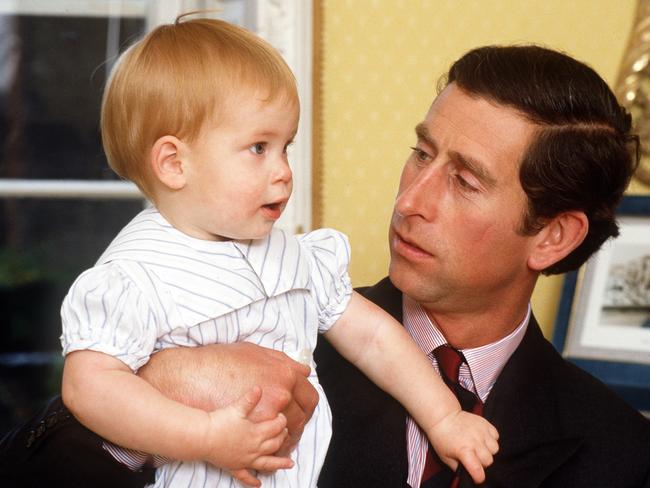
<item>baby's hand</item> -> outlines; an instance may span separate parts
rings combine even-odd
[[[446,416],[432,427],[428,433],[429,438],[434,449],[442,461],[455,471],[459,462],[463,464],[475,483],[482,483],[485,479],[484,468],[492,464],[494,455],[498,450],[498,431],[482,417],[463,411],[456,411]]]
[[[236,470],[230,472],[231,476],[236,479],[241,483],[247,486],[256,487],[262,486],[260,480],[256,478],[252,471],[244,468]]]
[[[287,469],[293,466],[293,461],[287,457],[279,457],[274,455],[287,437],[286,418],[280,413],[275,419],[259,422],[254,422],[249,419],[249,415],[260,401],[262,393],[260,387],[255,387],[234,403],[228,406],[209,413],[208,430],[206,437],[207,452],[205,460],[219,467],[231,470],[236,478],[251,486],[257,486],[261,484],[246,468],[260,471],[271,472],[280,469]]]

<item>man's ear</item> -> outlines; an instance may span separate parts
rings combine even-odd
[[[583,211],[568,211],[560,214],[549,221],[535,237],[535,244],[528,258],[528,265],[532,270],[541,271],[556,263],[568,255],[582,243],[588,231],[589,224],[588,219]]]
[[[186,185],[186,177],[184,163],[180,157],[181,141],[176,137],[169,135],[165,135],[156,140],[151,150],[150,157],[150,162],[153,174],[162,184],[172,190],[180,190]]]

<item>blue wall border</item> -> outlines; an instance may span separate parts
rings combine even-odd
[[[632,405],[639,410],[650,411],[650,365],[604,360],[590,360],[571,357],[567,357],[566,359],[600,379]],[[577,270],[566,274],[554,328],[552,343],[561,354],[564,350],[569,325],[571,310],[575,295],[578,274]],[[650,196],[626,196],[622,200],[617,210],[617,214],[623,216],[629,215],[650,216]],[[647,240],[650,247],[650,233]]]

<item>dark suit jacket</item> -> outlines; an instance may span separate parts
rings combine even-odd
[[[499,429],[501,450],[488,470],[486,487],[542,488],[650,488],[650,424],[595,379],[563,360],[543,337],[534,318],[520,346],[507,363],[485,404],[485,417]],[[316,350],[319,375],[333,410],[333,437],[319,483],[320,488],[398,488],[404,486],[407,474],[405,432],[406,412],[397,402],[380,390],[340,356],[323,339]],[[52,401],[42,413],[26,424],[17,428],[0,441],[0,487],[37,487],[47,480],[51,486],[140,487],[153,478],[150,471],[134,473],[113,460],[101,446],[101,439],[86,429],[67,413],[58,398]],[[367,297],[380,305],[401,322],[402,305],[401,295],[387,279],[363,292]],[[461,487],[473,486],[465,474]]]
[[[484,415],[500,432],[500,450],[488,472],[485,487],[542,488],[613,488],[650,487],[650,423],[596,379],[563,359],[543,336],[533,316],[521,344],[508,361],[493,388],[485,405]],[[316,360],[320,381],[326,391],[333,413],[333,437],[319,483],[320,488],[405,487],[407,474],[405,411],[399,404],[368,380],[322,339],[316,351]],[[387,278],[376,285],[360,291],[369,299],[381,306],[401,322],[402,316],[402,295]],[[468,476],[463,474],[461,487],[474,486]]]

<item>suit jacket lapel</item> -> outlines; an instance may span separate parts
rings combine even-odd
[[[562,411],[557,407],[562,403],[553,387],[557,357],[550,344],[544,338],[534,317],[532,317],[521,344],[508,361],[493,388],[486,402],[484,415],[500,432],[500,450],[493,465],[487,470],[488,482],[485,486],[514,486],[525,488],[539,487],[550,474],[579,448],[581,441],[567,436],[562,430],[566,420],[562,418]],[[474,486],[469,483],[460,486]]]

